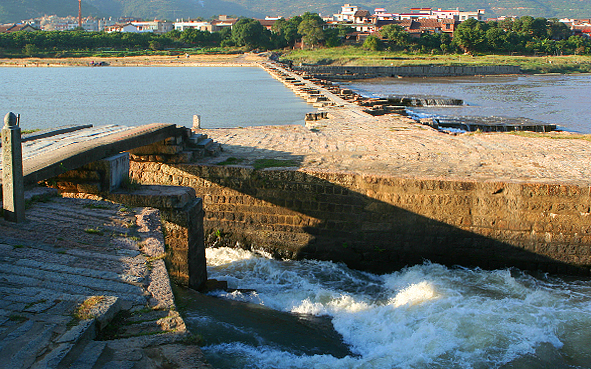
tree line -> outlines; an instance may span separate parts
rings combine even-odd
[[[106,49],[121,50],[160,50],[193,47],[235,47],[265,50],[293,47],[301,41],[306,48],[341,46],[354,29],[344,24],[329,28],[318,14],[308,12],[302,15],[276,21],[271,30],[267,30],[258,20],[246,18],[241,19],[231,28],[225,28],[218,32],[212,32],[189,29],[182,31],[174,30],[162,35],[152,33],[86,32],[82,30],[38,32],[19,32],[0,34],[0,50],[19,50],[28,55],[41,51],[94,50]],[[400,26],[393,24],[382,27],[377,35],[371,35],[365,39],[362,47],[373,50],[404,50],[412,52],[433,53],[480,52],[532,54],[541,53],[553,55],[566,54],[591,54],[591,40],[585,37],[575,36],[565,24],[555,19],[526,17],[487,22],[468,19],[457,26],[452,36],[447,33],[426,33],[414,38]]]

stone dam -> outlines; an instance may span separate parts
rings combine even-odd
[[[259,127],[228,129],[194,129],[223,146],[222,154],[189,162],[171,162],[155,148],[131,154],[131,176],[140,183],[189,186],[203,199],[206,244],[233,246],[265,250],[280,258],[309,258],[344,262],[354,268],[380,272],[391,272],[405,266],[429,260],[447,265],[479,266],[485,268],[517,267],[556,273],[587,275],[591,264],[591,171],[591,144],[577,136],[557,132],[534,138],[506,133],[449,135],[395,114],[375,116],[330,90],[330,83],[294,73],[272,64],[264,64],[263,68],[320,110],[309,116],[305,126]]]

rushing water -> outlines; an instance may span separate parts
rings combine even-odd
[[[219,368],[545,368],[591,368],[591,281],[581,279],[569,281],[555,277],[541,276],[536,278],[516,270],[485,271],[476,269],[449,268],[436,264],[426,263],[385,275],[377,275],[351,270],[340,264],[316,261],[277,261],[260,254],[234,249],[207,249],[209,278],[228,281],[230,287],[255,291],[215,293],[223,299],[199,300],[193,312],[188,314],[187,322],[194,331],[204,335],[206,342],[204,352],[212,364]],[[341,347],[344,342],[348,348],[348,352]]]
[[[482,116],[521,117],[558,125],[564,130],[586,133],[591,133],[591,105],[588,100],[591,95],[591,74],[572,75],[495,76],[483,77],[423,78],[386,78],[351,82],[346,85],[367,97],[408,96],[441,96],[464,100],[466,105],[458,107],[448,107],[434,106],[423,108],[412,108],[415,112],[447,116]]]
[[[5,67],[0,69],[0,110],[2,116],[11,111],[21,115],[21,124],[24,129],[43,129],[72,124],[92,124],[97,125],[116,124],[132,126],[153,123],[171,123],[191,127],[194,114],[201,115],[202,127],[211,128],[268,125],[303,124],[305,114],[315,110],[281,84],[273,79],[263,70],[257,67],[107,67],[21,68]]]

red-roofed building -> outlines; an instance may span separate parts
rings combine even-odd
[[[10,33],[20,31],[24,31],[28,32],[35,31],[39,31],[39,29],[32,26],[28,24],[8,24],[4,25],[0,25],[0,33]]]

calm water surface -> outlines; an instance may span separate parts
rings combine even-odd
[[[303,124],[305,114],[315,110],[301,99],[258,67],[102,67],[98,68],[67,67],[63,68],[0,68],[0,110],[2,116],[11,111],[21,115],[21,124],[24,129],[38,128],[42,129],[71,124],[101,124],[140,125],[151,123],[171,123],[191,127],[193,114],[201,115],[202,127],[209,128],[268,125]]]
[[[466,105],[459,107],[431,107],[412,110],[422,113],[457,116],[485,116],[522,117],[558,125],[564,130],[586,133],[591,133],[591,74],[573,75],[496,76],[484,77],[420,78],[404,78],[400,79],[386,78],[352,82],[346,85],[365,96],[384,97],[391,95],[414,95],[441,96],[462,99]]]

